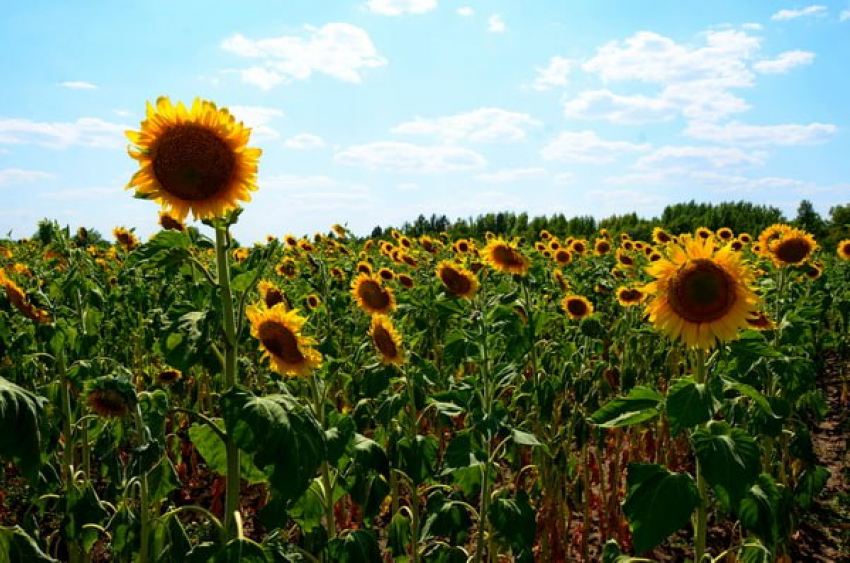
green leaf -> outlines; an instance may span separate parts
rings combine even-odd
[[[411,537],[411,520],[400,511],[392,517],[387,533],[387,542],[392,555],[396,557],[404,555],[407,551]]]
[[[87,526],[89,524],[101,525],[109,516],[91,485],[88,481],[80,490],[75,486],[71,487],[65,497],[66,507],[66,513],[65,532],[69,538],[73,538],[79,541],[85,551],[89,552],[94,545],[98,538],[98,531]]]
[[[707,422],[712,419],[714,412],[714,402],[710,391],[707,385],[695,383],[692,377],[684,377],[677,380],[668,390],[667,401],[667,409],[672,435],[678,435],[684,428],[692,428],[702,423]]]
[[[781,418],[775,414],[768,401],[758,390],[751,386],[734,380],[724,378],[722,381],[724,386],[724,392],[728,390],[733,390],[751,399],[761,411],[765,415],[777,419]]]
[[[500,498],[491,504],[487,514],[496,537],[505,542],[511,549],[516,562],[534,562],[533,551],[536,529],[536,512],[529,503],[528,494],[520,488],[515,499]]]
[[[519,429],[512,429],[511,434],[513,442],[519,445],[531,446],[535,447],[543,445],[537,438],[534,434],[518,430]]]
[[[628,563],[642,561],[646,561],[642,559],[633,558],[623,553],[616,540],[611,539],[606,542],[602,551],[602,563]]]
[[[44,406],[46,399],[39,397],[0,376],[0,457],[13,460],[21,471],[31,482],[36,480],[41,466],[41,434],[40,421],[44,416]]]
[[[794,497],[797,505],[806,510],[810,508],[814,500],[817,496],[825,487],[830,476],[830,471],[824,466],[817,465],[817,466],[806,468],[798,479]]]
[[[324,495],[322,485],[318,479],[314,479],[308,489],[308,493],[303,495],[296,501],[288,512],[289,517],[301,527],[303,531],[308,533],[321,525],[321,520],[324,514],[324,507],[322,501]]]
[[[314,477],[321,462],[326,459],[326,448],[324,431],[311,413],[292,396],[280,394],[258,397],[243,387],[236,386],[222,396],[221,404],[227,432],[241,449],[253,455],[255,465],[264,469],[275,492],[285,500],[296,500],[307,488]]]
[[[428,516],[423,527],[421,537],[425,543],[440,538],[444,538],[456,545],[465,545],[472,528],[472,521],[466,504],[450,499],[440,490],[436,490],[428,497],[425,512]]]
[[[0,526],[0,561],[15,562],[38,563],[57,563],[59,562],[43,552],[33,538],[31,537],[19,526],[10,527]]]
[[[425,436],[417,435],[412,440],[406,436],[398,441],[398,450],[401,457],[401,467],[410,479],[417,485],[422,483],[433,474],[439,445],[438,440],[432,435]]]
[[[757,442],[744,431],[730,426],[725,422],[716,421],[710,423],[706,428],[697,430],[693,436],[695,452],[706,480],[712,487],[718,497],[727,509],[737,506],[750,486],[756,479],[760,471],[760,452]]]
[[[249,289],[257,274],[253,270],[248,272],[242,273],[234,277],[231,281],[231,289],[235,292],[241,293]]]
[[[757,479],[756,483],[750,487],[740,505],[738,511],[742,525],[754,533],[768,546],[774,546],[779,536],[779,507],[781,503],[781,494],[774,479],[768,474],[762,474]]]
[[[632,389],[628,396],[620,397],[614,399],[591,415],[588,422],[606,428],[613,428],[634,425],[651,419],[657,416],[664,401],[664,397],[656,391],[647,387],[639,386]]]
[[[380,549],[376,538],[371,532],[364,530],[354,530],[342,537],[334,539],[328,543],[328,553],[331,561],[339,563],[373,563],[377,561],[382,561]]]
[[[325,433],[328,453],[328,462],[333,465],[336,465],[340,458],[345,452],[348,444],[351,440],[355,433],[355,422],[350,416],[343,415],[335,422],[333,427],[329,428]]]
[[[692,513],[699,503],[699,493],[692,477],[687,473],[674,473],[662,466],[654,464],[629,464],[627,481],[629,490],[623,506],[623,510],[629,521],[635,552],[642,553],[662,543],[667,537],[687,524]]]
[[[353,442],[353,456],[355,461],[359,466],[384,473],[387,469],[389,464],[386,452],[378,443],[356,432]]]
[[[227,474],[226,451],[224,443],[208,425],[194,424],[188,430],[190,439],[210,470],[223,475]],[[247,480],[249,484],[268,482],[266,475],[254,465],[250,455],[244,454],[240,458],[241,474],[242,478]]]

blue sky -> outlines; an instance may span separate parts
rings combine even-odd
[[[580,2],[561,0],[304,0],[68,2],[34,0],[4,3],[0,27],[0,234],[30,236],[41,217],[96,228],[106,236],[114,226],[135,227],[142,236],[157,230],[157,204],[133,199],[124,188],[135,169],[122,131],[139,127],[146,102],[162,95],[189,103],[196,95],[217,102],[254,128],[251,145],[263,148],[258,189],[235,231],[242,241],[261,240],[267,234],[310,234],[341,222],[359,234],[437,212],[455,218],[502,210],[602,216],[635,211],[644,216],[658,215],[666,204],[684,201],[746,200],[778,206],[792,218],[801,199],[810,199],[824,216],[831,206],[850,202],[850,72],[850,2],[633,0]]]

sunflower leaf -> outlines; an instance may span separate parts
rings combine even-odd
[[[0,376],[0,456],[15,461],[22,472],[31,482],[37,478],[41,464],[41,429],[40,422],[44,416],[44,406],[46,399],[37,396]]]
[[[696,383],[692,377],[684,377],[679,379],[670,387],[667,397],[667,410],[671,431],[674,436],[678,435],[683,429],[694,427],[711,419],[714,413],[714,401],[710,390],[706,384]]]
[[[617,397],[591,415],[588,422],[606,428],[613,428],[634,425],[651,419],[657,416],[664,401],[664,397],[656,391],[648,387],[636,386],[626,397]]]
[[[0,526],[0,560],[7,561],[24,561],[32,563],[57,563],[57,560],[49,556],[42,551],[34,539],[30,536],[19,526],[10,527]]]
[[[693,436],[695,452],[706,479],[727,509],[735,507],[744,497],[748,488],[754,483],[760,472],[761,465],[759,444],[743,430],[730,427],[728,423],[715,421],[696,431]]]

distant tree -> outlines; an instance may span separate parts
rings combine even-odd
[[[797,210],[797,215],[793,222],[795,226],[812,234],[818,240],[823,239],[827,234],[827,224],[814,208],[811,201],[805,199],[801,201]]]

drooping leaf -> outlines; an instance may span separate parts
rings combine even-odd
[[[662,466],[654,464],[629,464],[627,481],[629,490],[623,508],[633,535],[633,542],[636,553],[642,553],[662,543],[667,537],[687,524],[692,513],[699,503],[699,493],[692,477],[687,473],[674,473]]]
[[[222,396],[222,409],[227,433],[241,449],[253,455],[255,465],[265,471],[275,493],[285,500],[295,500],[307,489],[322,461],[326,459],[326,449],[324,432],[309,410],[305,408],[292,396],[281,394],[258,397],[245,388],[236,386]]]
[[[510,548],[514,556],[514,560],[520,563],[534,561],[533,550],[536,531],[536,512],[529,503],[528,494],[520,488],[515,499],[505,498],[496,499],[490,506],[488,513],[488,519],[497,538],[506,543]]]
[[[708,385],[696,383],[692,377],[684,377],[679,379],[669,388],[667,398],[667,412],[670,423],[670,428],[673,435],[678,435],[684,428],[692,428],[711,419],[714,413],[714,402]]]
[[[817,496],[825,487],[830,476],[830,472],[825,466],[816,465],[816,466],[807,468],[798,478],[794,496],[796,504],[805,510],[809,509]]]
[[[742,430],[730,427],[728,423],[720,421],[712,421],[706,428],[697,430],[693,436],[695,452],[706,480],[711,485],[718,497],[727,509],[737,506],[750,486],[756,479],[760,472],[760,451],[756,441]]]
[[[213,430],[206,425],[193,424],[188,431],[191,441],[206,463],[209,469],[223,475],[227,474],[226,449],[224,443]],[[244,453],[240,457],[241,477],[247,480],[250,485],[268,481],[265,473],[257,468],[250,455]]]
[[[664,397],[656,391],[647,387],[637,386],[627,396],[614,399],[591,415],[588,422],[606,428],[613,428],[634,425],[651,419],[657,416],[664,401]]]
[[[14,461],[22,473],[31,481],[36,480],[41,464],[41,434],[40,421],[44,416],[44,405],[46,400],[1,377],[0,378],[0,457]]]
[[[775,481],[769,474],[764,473],[759,475],[755,483],[750,487],[740,505],[738,511],[742,525],[754,533],[769,547],[775,545],[779,535],[779,510],[782,495]]]
[[[58,561],[44,553],[33,538],[28,535],[20,526],[8,527],[4,526],[0,526],[0,561],[13,562],[40,563],[58,563]]]
[[[370,532],[366,530],[354,530],[341,537],[331,540],[328,544],[328,553],[331,560],[340,563],[373,563],[382,560],[379,546],[376,537]]]

